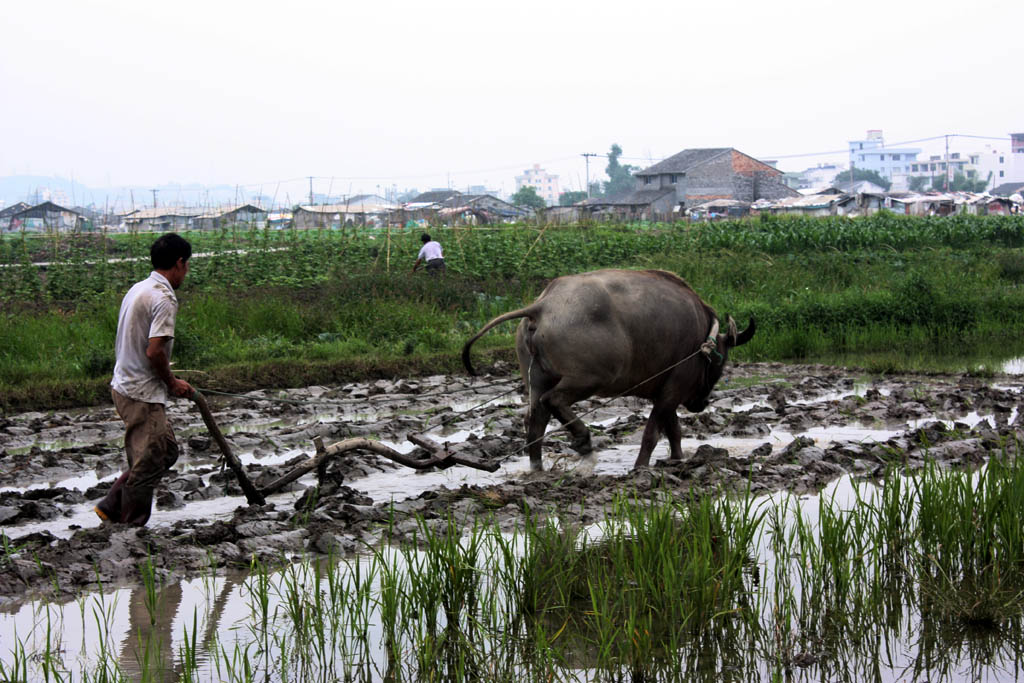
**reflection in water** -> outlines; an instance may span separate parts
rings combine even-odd
[[[728,587],[720,573],[701,574],[700,589],[714,594],[714,609],[699,618],[654,617],[646,622],[608,619],[598,595],[582,594],[579,610],[548,609],[529,599],[528,578],[536,580],[537,544],[482,525],[467,532],[443,520],[421,521],[418,547],[385,546],[371,555],[342,561],[310,560],[271,570],[258,564],[246,575],[208,573],[199,579],[95,594],[66,605],[29,603],[0,617],[0,680],[42,680],[44,670],[69,672],[64,680],[174,681],[179,680],[455,680],[764,681],[954,681],[1017,677],[1024,663],[1024,616],[1012,605],[997,619],[971,624],[943,610],[941,597],[921,573],[916,497],[927,489],[925,475],[913,481],[894,476],[876,485],[859,484],[848,477],[834,482],[820,495],[799,498],[782,494],[740,502],[733,514],[760,521],[750,547],[738,544],[744,558],[742,571]],[[543,554],[553,571],[576,561],[577,536],[566,528],[564,552]],[[677,576],[659,574],[646,582],[678,597],[668,603],[689,601]],[[637,517],[611,515],[604,524],[624,529],[627,544],[639,537]],[[604,562],[600,547],[608,533],[590,533],[591,557]],[[975,488],[1002,466],[994,462],[968,479]],[[712,526],[721,538],[735,538],[734,526]],[[620,591],[638,591],[638,581]]]
[[[141,585],[131,591],[129,602],[129,623],[121,648],[119,661],[128,680],[168,682],[177,680],[180,672],[174,670],[173,635],[171,629],[180,606],[182,594],[182,582],[175,581],[165,586],[154,595],[147,595],[147,589]]]
[[[81,672],[116,671],[115,680],[144,681],[212,680],[421,680],[445,670],[444,680],[762,681],[970,681],[990,678],[1015,679],[1024,667],[1024,625],[1019,618],[984,633],[921,618],[915,609],[914,585],[895,566],[881,593],[870,600],[836,590],[812,598],[814,586],[796,586],[760,570],[747,573],[747,598],[739,597],[736,613],[720,615],[706,628],[679,625],[643,659],[629,662],[606,658],[591,636],[567,631],[562,623],[543,624],[525,617],[501,586],[480,584],[465,595],[477,595],[468,603],[444,605],[444,590],[432,598],[418,593],[408,574],[432,567],[422,552],[391,553],[387,570],[374,557],[321,567],[309,562],[271,573],[259,568],[243,582],[238,576],[167,584],[149,607],[145,587],[90,597],[64,606],[36,607],[35,625],[41,635],[49,618],[62,625],[80,613],[83,618],[82,651],[90,662],[77,671],[72,643],[51,643],[50,649],[63,654],[68,680],[99,680]],[[0,631],[4,643],[31,642],[22,628],[14,638],[5,616]],[[107,661],[93,631],[105,630],[113,647]],[[1,676],[12,667],[10,647],[3,647]],[[488,555],[478,565],[494,572],[498,556]],[[36,663],[44,660],[45,643],[37,641]],[[186,652],[194,641],[197,651],[190,662]],[[464,611],[475,606],[477,618]]]

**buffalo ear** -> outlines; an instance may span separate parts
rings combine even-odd
[[[756,330],[756,322],[754,316],[751,316],[747,328],[733,337],[735,340],[734,346],[739,346],[748,343],[754,335]],[[732,330],[736,330],[733,326]]]

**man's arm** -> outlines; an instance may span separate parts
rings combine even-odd
[[[173,396],[182,397],[187,397],[191,395],[193,390],[189,383],[174,376],[170,369],[169,358],[167,351],[167,343],[170,337],[151,337],[147,346],[146,355],[151,367],[157,375],[167,386],[169,391]]]
[[[418,268],[423,261],[422,257],[416,259],[416,261],[412,269],[412,272],[416,272]]]

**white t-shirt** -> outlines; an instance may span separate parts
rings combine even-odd
[[[168,403],[167,387],[153,370],[146,355],[149,339],[155,337],[172,337],[165,347],[169,357],[171,352],[178,304],[173,288],[165,277],[153,270],[148,278],[135,284],[124,297],[120,308],[115,346],[116,361],[111,384],[113,389],[130,398],[149,403]]]
[[[435,259],[443,258],[442,248],[439,242],[435,241],[429,241],[423,245],[418,254],[417,258],[427,261]]]

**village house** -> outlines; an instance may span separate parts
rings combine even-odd
[[[158,232],[167,232],[187,230],[191,229],[193,219],[203,213],[203,209],[180,207],[148,207],[135,210],[123,215],[122,220],[128,229],[135,230]]]
[[[193,228],[199,230],[211,230],[234,225],[243,225],[249,228],[266,228],[268,217],[268,212],[251,204],[246,204],[239,206],[230,206],[208,211],[194,217],[192,223]]]
[[[299,229],[330,229],[335,230],[340,229],[343,224],[343,219],[342,215],[346,207],[339,204],[323,204],[321,205],[301,205],[293,210],[293,225]]]
[[[316,205],[303,205],[294,210],[292,218],[296,228],[312,228],[339,229],[345,226],[363,226],[378,227],[384,223],[389,213],[396,207],[395,203],[377,195],[364,194],[354,196],[343,203]]]
[[[508,203],[490,194],[467,194],[454,190],[434,190],[420,194],[388,214],[388,221],[390,225],[405,226],[411,222],[429,224],[470,225],[479,225],[510,221],[533,215],[531,210]]]
[[[48,200],[37,205],[22,209],[11,214],[8,226],[8,231],[51,232],[68,232],[80,229],[83,225],[84,220],[79,212],[59,206]]]
[[[1007,197],[1017,194],[1024,196],[1024,182],[1015,182],[1003,183],[993,188],[989,193],[994,196]]]
[[[675,189],[670,187],[645,190],[635,190],[626,194],[613,197],[596,197],[584,200],[577,204],[585,215],[596,220],[670,220],[680,218]]]
[[[375,194],[360,194],[347,199],[344,204],[343,220],[346,225],[356,225],[378,227],[384,224],[389,213],[399,205],[395,202]]]
[[[458,194],[442,202],[438,214],[443,219],[451,216],[470,215],[475,218],[470,224],[485,224],[508,221],[528,217],[533,214],[532,210],[514,205],[489,194]]]
[[[624,196],[587,199],[580,203],[592,217],[614,217],[630,220],[669,220],[680,217],[686,210],[713,200],[734,200],[748,205],[760,199],[773,200],[800,195],[783,183],[783,172],[733,148],[698,148],[685,150],[635,174],[636,182],[635,189]]]
[[[0,231],[9,231],[11,222],[11,217],[31,207],[30,205],[24,202],[18,202],[8,207],[7,207],[0,211]]]
[[[884,194],[887,190],[883,187],[875,183],[868,180],[859,180],[851,182],[848,179],[844,180],[840,177],[835,180],[832,187],[844,193],[852,195],[861,194]]]
[[[777,214],[793,214],[811,216],[822,216],[845,215],[857,209],[857,197],[843,192],[836,188],[830,187],[816,193],[786,198],[771,203],[759,210],[763,212]]]

